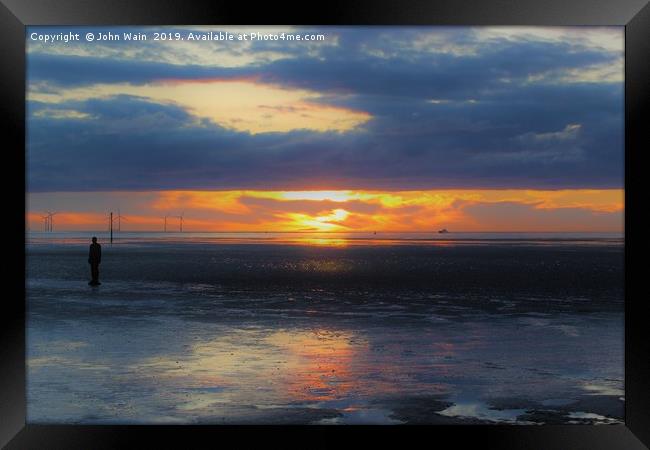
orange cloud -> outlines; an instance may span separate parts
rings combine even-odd
[[[184,231],[433,231],[444,228],[462,231],[623,231],[624,191],[618,190],[447,190],[381,192],[377,191],[172,191],[137,193],[64,193],[30,194],[30,207],[26,219],[33,230],[43,229],[43,215],[47,209],[60,211],[55,217],[55,229],[105,229],[108,224],[107,211],[98,210],[98,197],[105,204],[120,205],[122,213],[126,218],[122,225],[123,230],[162,231],[166,215],[168,230],[175,230],[180,226],[178,216],[184,212]]]
[[[150,205],[153,209],[161,211],[166,211],[182,209],[196,209],[215,210],[235,214],[247,214],[251,212],[250,209],[238,201],[245,195],[245,191],[222,191],[216,196],[214,192],[206,191],[164,191],[159,193],[158,198]]]

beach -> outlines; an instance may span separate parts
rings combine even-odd
[[[622,237],[596,235],[430,234],[333,235],[144,233],[120,234],[111,246],[103,232],[99,287],[87,286],[90,275],[87,257],[91,234],[30,233],[26,249],[28,423],[129,424],[496,424],[622,424],[624,409],[624,262]]]

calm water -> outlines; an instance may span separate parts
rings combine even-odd
[[[623,420],[623,237],[609,234],[361,234],[247,233],[227,234],[121,233],[111,247],[103,233],[96,233],[104,247],[99,288],[90,288],[87,255],[90,233],[30,233],[27,240],[28,352],[28,422],[35,423],[313,423],[321,424],[480,423],[617,423]]]
[[[592,244],[613,243],[623,243],[622,233],[527,233],[523,232],[505,233],[485,233],[463,232],[459,233],[415,232],[411,233],[383,232],[376,233],[364,232],[349,233],[343,232],[240,232],[236,233],[224,232],[113,232],[114,244],[138,244],[152,242],[166,242],[241,243],[291,244],[341,246],[364,245],[413,245],[454,243],[458,245],[463,244],[493,243],[503,241],[511,243],[524,242],[531,244],[588,243]],[[92,236],[97,236],[104,243],[109,242],[110,234],[105,231],[78,231],[74,232],[27,232],[26,237],[27,242],[35,244],[58,243],[79,244],[88,242]]]

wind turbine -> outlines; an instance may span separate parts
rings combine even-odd
[[[117,221],[118,219],[118,232],[121,232],[121,221],[122,219],[127,220],[127,218],[123,216],[121,216],[120,210],[118,207]]]
[[[178,219],[180,219],[180,231],[182,234],[183,230],[183,216],[185,215],[185,211],[183,211],[180,216],[168,216],[170,217],[174,217]]]
[[[43,215],[41,216],[44,220],[44,230],[46,233],[49,229],[49,221],[50,217],[47,215]]]
[[[47,211],[48,215],[48,219],[49,219],[48,223],[49,227],[48,231],[52,232],[53,230],[53,216],[59,213],[57,212],[51,212]]]
[[[180,216],[173,216],[180,219],[180,232],[184,231],[183,230],[184,210]]]

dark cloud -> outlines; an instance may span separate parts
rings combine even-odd
[[[201,189],[358,189],[509,188],[620,188],[623,184],[623,85],[609,82],[560,82],[566,71],[615,62],[621,55],[564,43],[525,41],[505,41],[481,48],[476,54],[430,53],[407,46],[419,31],[338,29],[339,46],[324,47],[311,57],[304,47],[295,46],[296,57],[258,65],[235,68],[177,65],[142,61],[33,53],[28,56],[29,83],[54,89],[97,83],[127,82],[137,84],[163,78],[198,79],[202,78],[255,76],[268,83],[314,90],[324,94],[317,102],[366,111],[374,117],[358,129],[344,133],[305,131],[254,134],[230,130],[195,116],[178,106],[157,104],[145,98],[126,96],[70,102],[54,105],[30,101],[28,124],[28,181],[30,191]],[[476,44],[469,32],[447,29],[448,38],[459,45]],[[393,51],[390,57],[378,56],[369,51],[369,45]],[[85,114],[87,119],[65,118],[65,110]],[[258,44],[256,49],[281,49],[277,44]],[[573,124],[575,132],[563,134]],[[542,77],[532,83],[530,77]]]
[[[36,83],[43,82],[62,87],[75,87],[100,83],[123,83],[142,84],[155,80],[172,78],[177,79],[223,78],[236,77],[249,74],[251,69],[231,68],[219,68],[194,65],[177,65],[159,62],[134,60],[117,61],[113,59],[104,57],[89,57],[69,55],[37,54],[28,55],[27,72],[27,79],[29,83]]]

